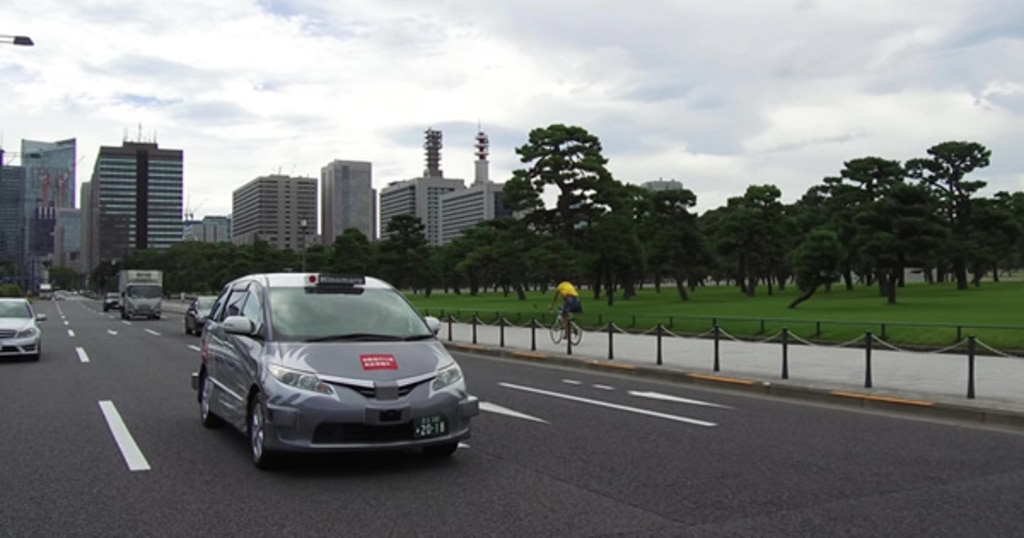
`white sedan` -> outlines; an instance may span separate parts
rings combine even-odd
[[[23,357],[38,361],[42,347],[42,332],[39,322],[46,320],[46,314],[37,314],[28,300],[20,298],[0,298],[0,357]]]

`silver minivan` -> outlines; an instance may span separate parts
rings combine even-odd
[[[470,418],[479,414],[479,400],[468,393],[461,368],[436,336],[441,324],[435,317],[424,317],[390,284],[372,277],[300,273],[279,273],[244,276],[226,285],[218,297],[202,333],[199,370],[192,374],[192,387],[197,390],[201,421],[207,428],[227,423],[248,436],[253,463],[260,468],[271,466],[282,452],[340,452],[421,448],[428,456],[451,457],[461,440],[471,437]]]

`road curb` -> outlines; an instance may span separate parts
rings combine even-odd
[[[865,393],[833,388],[803,386],[786,382],[779,382],[686,371],[671,368],[631,364],[580,356],[557,355],[507,348],[498,348],[482,345],[451,342],[442,342],[448,349],[521,361],[542,362],[583,369],[598,369],[627,375],[687,384],[707,386],[780,398],[820,402],[833,405],[894,412],[898,413],[1020,429],[1024,429],[1024,412],[1007,409],[986,408],[978,404],[961,404],[925,399]]]

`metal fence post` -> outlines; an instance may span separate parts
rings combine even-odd
[[[657,365],[661,366],[663,363],[662,340],[662,336],[663,328],[662,323],[659,322],[656,327],[657,343]]]
[[[477,333],[478,317],[475,312],[472,318],[472,343],[477,345]]]
[[[449,342],[453,342],[453,335],[452,330],[454,315],[453,317],[450,313],[448,316],[448,338]]]
[[[968,380],[967,399],[975,399],[975,366],[976,344],[976,339],[973,335],[968,337]]]
[[[563,328],[566,332],[565,336],[566,338],[566,347],[567,355],[572,355],[572,329],[571,325],[564,325],[563,323]]]
[[[788,328],[783,328],[781,333],[782,343],[782,379],[789,379],[788,358]]]
[[[865,379],[864,384],[865,388],[872,388],[873,383],[872,378],[872,346],[873,336],[871,331],[866,331],[865,336]]]
[[[720,328],[716,323],[713,327],[714,356],[713,370],[716,372],[720,371]]]
[[[608,322],[607,326],[608,338],[608,359],[613,361],[614,357],[613,348],[613,343],[614,325],[612,322]]]
[[[530,321],[531,333],[531,351],[536,351],[536,331],[538,324],[537,320],[534,316]]]
[[[499,321],[499,335],[500,333],[499,347],[505,347],[505,318],[500,316]]]

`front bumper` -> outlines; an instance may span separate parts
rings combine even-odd
[[[12,357],[33,356],[39,353],[41,341],[41,337],[36,336],[28,338],[16,338],[0,340],[0,357]]]
[[[295,393],[289,391],[285,394],[269,395],[264,402],[266,410],[265,437],[268,449],[293,452],[350,452],[416,448],[447,444],[471,438],[470,419],[479,414],[479,401],[475,396],[446,391],[430,393],[426,385],[401,399],[384,401],[366,398],[354,392],[338,389],[334,395],[309,395],[305,398],[295,398]],[[443,434],[419,438],[414,435],[415,421],[427,417],[442,417],[445,427]]]

